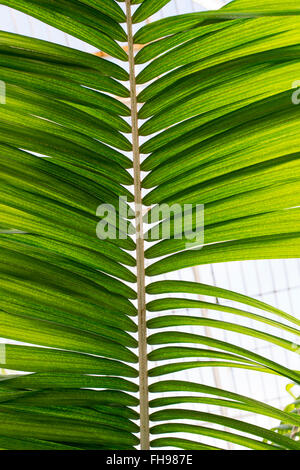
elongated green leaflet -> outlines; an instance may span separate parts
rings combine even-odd
[[[116,377],[96,376],[76,374],[50,373],[37,373],[20,376],[7,375],[0,382],[0,389],[20,389],[24,388],[29,389],[45,389],[58,388],[62,389],[77,388],[106,388],[134,392],[138,391],[138,386],[130,381]]]
[[[158,11],[165,5],[171,1],[169,0],[144,0],[142,4],[136,11],[134,14],[132,19],[134,23],[137,23],[142,21],[148,18],[152,15]]]
[[[14,1],[1,2],[19,10],[68,33],[104,51],[121,60],[126,60],[127,56],[123,49],[109,36],[102,32],[105,27],[107,31],[107,23],[104,18],[100,19],[99,10],[97,14],[100,20],[99,24],[102,25],[102,31],[94,28],[97,19],[96,12],[92,13],[93,20],[91,25],[91,17],[88,8],[80,7],[77,2],[55,1],[53,5],[50,1],[37,2],[36,0],[13,0]],[[117,37],[116,39],[126,39],[126,35]],[[110,35],[115,35],[111,31]],[[89,21],[89,25],[85,24]]]
[[[281,235],[269,237],[261,237],[239,241],[219,243],[205,246],[202,250],[188,250],[163,259],[153,264],[146,269],[146,274],[152,276],[188,267],[202,264],[244,260],[284,258],[298,258],[300,255],[300,237],[299,232],[291,235]]]
[[[234,301],[275,314],[299,325],[298,320],[294,317],[285,313],[285,312],[254,298],[225,289],[200,283],[184,281],[161,281],[152,283],[147,286],[147,293],[150,294],[177,293],[177,292],[194,294],[226,299]]]
[[[80,447],[77,447],[69,445],[60,444],[55,442],[47,441],[39,439],[25,439],[21,438],[19,439],[12,437],[4,436],[0,436],[0,448],[4,450],[13,450],[17,449],[22,450],[80,450]]]
[[[1,367],[15,371],[20,370],[28,372],[75,373],[82,373],[83,369],[88,374],[97,374],[114,375],[128,377],[137,377],[138,373],[134,368],[124,363],[99,357],[73,352],[61,351],[53,349],[5,344],[5,360],[1,363]]]
[[[184,333],[172,331],[162,333],[155,333],[148,337],[148,344],[155,345],[181,343],[201,344],[225,351],[243,356],[248,359],[253,360],[262,365],[268,367],[272,370],[289,378],[300,384],[300,373],[291,370],[271,360],[251,351],[233,344],[216,339],[200,335],[189,333]]]
[[[238,420],[225,417],[211,413],[204,413],[204,412],[175,409],[173,410],[168,410],[155,412],[151,416],[151,421],[160,421],[178,419],[183,419],[205,421],[223,425],[227,427],[258,436],[259,437],[272,441],[284,449],[288,449],[299,450],[300,446],[299,443],[295,442],[290,439],[273,432],[264,429],[264,428],[246,423]]]
[[[210,360],[208,361],[204,361],[184,362],[180,364],[168,364],[164,366],[160,366],[149,369],[149,376],[152,377],[160,376],[194,369],[209,368],[224,368],[239,369],[243,369],[249,372],[258,371],[256,372],[275,374],[275,372],[270,369],[257,365],[248,364],[243,362],[219,361],[214,361]],[[242,357],[239,361],[245,361]]]
[[[167,447],[172,447],[179,448],[185,450],[225,450],[218,447],[216,447],[200,443],[201,442],[192,441],[187,439],[175,438],[158,438],[160,439],[155,439],[151,441],[151,446],[155,448],[158,447],[164,448]]]
[[[122,68],[114,63],[76,49],[57,44],[47,41],[28,37],[3,31],[0,31],[0,50],[15,56],[26,57],[42,61],[45,60],[55,64],[70,65],[78,67],[84,67],[88,69],[93,69],[102,75],[106,75],[121,80],[128,80],[128,73]]]
[[[182,424],[182,429],[180,432],[180,424],[175,424],[163,424],[152,427],[151,432],[153,434],[163,434],[183,432],[200,435],[209,436],[223,440],[226,442],[231,442],[244,447],[255,450],[278,450],[278,447],[267,444],[255,439],[251,439],[246,437],[224,431],[216,430],[201,426],[190,425]],[[206,448],[202,444],[194,441],[190,442],[177,438],[170,437],[166,438],[162,438],[152,441],[152,445],[159,444],[167,446],[170,445],[184,449],[204,450]],[[217,449],[209,448],[206,450],[226,450],[224,449]]]
[[[107,445],[112,444],[119,445],[123,443],[128,445],[137,445],[138,439],[130,433],[123,431],[114,430],[108,426],[102,425],[97,425],[85,424],[80,420],[65,418],[55,418],[47,415],[47,422],[45,422],[45,417],[37,415],[11,410],[2,406],[0,410],[1,419],[0,432],[5,433],[9,437],[13,437],[22,438],[22,432],[26,431],[26,436],[37,439],[56,440],[59,442],[72,442],[92,444],[102,444]]]
[[[287,325],[269,319],[262,316],[241,310],[216,304],[205,302],[198,300],[189,300],[177,298],[171,299],[162,299],[153,301],[148,304],[148,310],[154,312],[156,311],[171,310],[189,308],[201,308],[209,310],[222,311],[238,315],[256,320],[290,332],[295,335],[300,335],[300,331]],[[148,321],[148,328],[156,328],[159,324],[167,326],[166,317],[162,319],[155,318]]]

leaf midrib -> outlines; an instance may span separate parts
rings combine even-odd
[[[138,312],[138,333],[139,355],[139,377],[140,399],[140,446],[141,450],[148,450],[150,446],[149,413],[148,371],[147,350],[146,300],[145,275],[144,239],[143,230],[142,195],[139,141],[138,113],[137,95],[134,50],[133,26],[130,0],[126,0],[127,29],[128,37],[128,50],[130,85],[132,133],[133,162],[134,178],[134,189],[136,220],[136,250],[137,272],[137,290]]]

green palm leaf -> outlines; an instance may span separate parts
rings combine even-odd
[[[158,275],[193,266],[239,260],[300,258],[299,192],[300,176],[299,108],[292,105],[292,83],[299,77],[300,9],[297,1],[235,0],[219,11],[178,15],[138,26],[133,36],[133,24],[143,23],[167,4],[169,0],[120,1],[110,0],[13,0],[1,2],[81,40],[111,58],[106,58],[49,42],[1,31],[0,36],[0,78],[5,84],[5,105],[0,105],[0,188],[0,336],[8,343],[0,346],[0,367],[6,370],[0,376],[0,448],[21,450],[144,449],[163,447],[204,450],[223,449],[226,442],[254,450],[299,450],[297,403],[282,411],[253,398],[216,387],[180,380],[181,371],[204,368],[234,368],[281,377],[300,384],[300,371],[231,342],[231,333],[249,336],[299,355],[300,319],[260,301],[235,292],[194,282],[151,279]],[[189,231],[198,230],[197,205],[205,204],[205,238],[193,247],[175,212],[162,213],[160,204],[190,206]],[[232,409],[279,420],[279,427],[271,430],[230,417]],[[116,235],[100,237],[96,228],[101,220]],[[202,405],[227,409],[226,416],[200,410]],[[178,297],[160,297],[148,302],[146,295],[174,294]],[[235,323],[235,316],[251,320],[252,326]],[[228,341],[217,339],[217,330],[229,332]],[[213,301],[217,298],[243,304],[234,306]],[[108,215],[98,210],[104,205],[115,212]],[[206,438],[216,438],[221,446],[207,444]],[[166,381],[164,376],[179,373],[179,379]],[[213,317],[219,310],[227,317],[221,321]],[[211,337],[203,333],[203,327],[213,330]],[[144,45],[135,56],[134,45]],[[153,222],[156,236],[146,226]],[[275,329],[270,333],[263,328],[268,325]],[[156,378],[148,387],[148,377]],[[145,240],[152,244],[145,250]],[[172,407],[184,404],[186,409]]]

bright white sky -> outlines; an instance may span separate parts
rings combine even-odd
[[[216,10],[220,8],[231,1],[232,0],[192,0],[199,4],[204,8],[207,9]]]

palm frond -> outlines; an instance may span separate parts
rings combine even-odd
[[[105,58],[56,44],[2,31],[0,35],[0,78],[5,82],[6,104],[0,107],[1,196],[0,213],[0,335],[8,340],[0,364],[10,374],[0,376],[0,447],[6,449],[62,450],[89,449],[125,449],[166,447],[205,450],[221,449],[226,442],[254,450],[300,450],[294,431],[300,427],[300,416],[289,409],[283,411],[246,395],[199,383],[180,380],[182,371],[200,368],[239,368],[250,374],[260,372],[300,383],[300,372],[255,351],[218,339],[218,330],[256,338],[299,355],[300,320],[290,314],[242,294],[197,282],[157,280],[155,276],[199,265],[241,260],[300,258],[299,194],[300,180],[299,111],[292,103],[292,83],[299,77],[300,7],[297,1],[235,0],[220,10],[178,15],[140,26],[133,37],[134,27],[165,7],[169,0],[120,1],[110,0],[11,0],[1,2],[79,39],[111,57]],[[196,206],[205,204],[205,237],[193,247],[176,214],[163,215],[160,205],[192,205],[189,217],[190,232],[199,228]],[[270,430],[229,416],[232,409],[280,420],[281,428]],[[112,208],[119,217],[107,219],[116,236],[97,239],[98,209],[103,204]],[[228,415],[202,411],[201,405],[227,409]],[[237,307],[215,302],[215,298],[237,302]],[[238,317],[252,320],[254,327],[234,321]],[[226,321],[214,319],[214,311],[226,314]],[[216,438],[222,447],[207,444],[206,438]],[[213,330],[213,336],[202,335],[202,326]],[[177,380],[166,380],[166,376],[179,373]],[[145,294],[159,296],[147,303]],[[144,46],[134,55],[135,44]],[[266,325],[273,327],[276,333],[268,333]],[[145,64],[139,72],[134,71],[138,64]],[[147,226],[153,222],[156,235]],[[145,251],[144,241],[153,242]],[[186,332],[186,326],[193,326],[193,332]],[[154,347],[148,355],[147,345]]]

